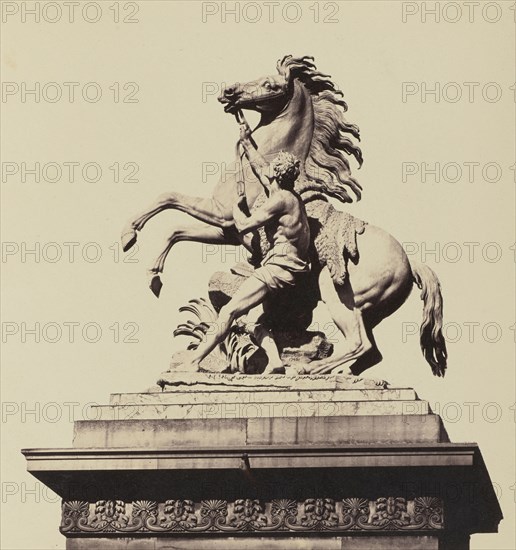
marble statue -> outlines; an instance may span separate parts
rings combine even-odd
[[[182,241],[242,245],[249,251],[249,261],[213,275],[209,287],[210,303],[203,299],[192,300],[184,309],[198,317],[179,326],[174,334],[188,334],[194,338],[187,353],[177,355],[173,360],[174,368],[255,374],[286,371],[301,374],[359,374],[381,361],[382,357],[374,339],[373,328],[405,303],[415,283],[420,289],[424,305],[420,336],[421,349],[435,376],[444,376],[447,365],[447,352],[442,330],[443,302],[438,278],[429,267],[409,261],[400,243],[386,232],[335,208],[329,198],[345,203],[361,199],[362,187],[351,174],[349,156],[362,165],[362,153],[356,142],[360,139],[359,128],[345,119],[347,105],[331,77],[318,71],[313,58],[288,55],[277,62],[277,73],[246,83],[226,87],[219,98],[225,112],[236,117],[240,130],[234,174],[225,175],[216,186],[211,197],[193,197],[174,191],[163,194],[146,210],[129,221],[122,233],[122,247],[127,252],[136,242],[138,234],[152,217],[166,209],[179,210],[196,219],[196,225],[178,225],[169,236],[166,246],[151,270],[150,288],[157,297],[162,289],[161,275],[168,255],[175,244]],[[325,304],[346,345],[336,358],[323,332],[310,332],[313,311],[320,300]],[[285,190],[279,182],[282,163],[295,172],[292,190]],[[262,116],[254,131],[249,128],[243,114],[245,110],[257,111]],[[279,278],[271,272],[271,258],[277,257],[278,246],[285,257],[272,271],[281,270]],[[215,323],[215,336],[207,328]]]

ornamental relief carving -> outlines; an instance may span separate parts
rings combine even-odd
[[[119,500],[101,500],[94,502],[76,501],[64,501],[62,505],[62,520],[60,530],[64,535],[82,533],[101,533],[105,534],[136,533],[264,532],[279,531],[301,532],[388,531],[396,530],[415,531],[439,530],[444,528],[443,508],[442,501],[435,497],[420,497],[410,500],[400,497],[382,497],[375,500],[352,497],[339,500],[327,498],[310,498],[300,502],[292,499],[276,499],[266,502],[256,499],[240,499],[230,502],[223,500],[205,500],[197,503],[190,500],[168,500],[160,503],[148,500],[126,502]]]

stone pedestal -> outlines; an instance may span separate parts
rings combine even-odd
[[[239,549],[342,549],[357,550],[388,549],[467,550],[471,533],[495,532],[502,515],[477,445],[450,443],[440,420],[412,389],[383,387],[375,383],[340,377],[233,376],[196,374],[185,377],[166,375],[163,392],[157,387],[143,394],[112,394],[109,405],[95,407],[96,420],[76,422],[73,449],[25,449],[29,471],[63,497],[61,531],[67,538],[67,549]]]

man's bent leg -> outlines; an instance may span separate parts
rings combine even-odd
[[[214,333],[210,334],[206,342],[197,349],[191,362],[197,365],[219,344],[225,339],[234,321],[249,310],[261,303],[269,291],[267,286],[256,278],[251,276],[242,284],[228,304],[221,309],[216,324],[216,329]]]
[[[254,336],[259,346],[263,348],[268,358],[268,363],[263,374],[284,372],[284,366],[279,353],[276,343],[269,330],[262,325],[258,324],[254,331]]]
[[[267,366],[264,373],[271,373],[284,369],[283,364],[275,341],[271,334],[270,330],[266,329],[261,322],[261,318],[263,315],[263,308],[259,306],[256,307],[248,314],[246,326],[247,330],[251,333],[257,343],[265,352],[268,358]]]

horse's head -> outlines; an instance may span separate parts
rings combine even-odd
[[[225,87],[218,99],[221,103],[225,105],[224,110],[229,113],[234,114],[239,110],[244,109],[252,110],[262,113],[279,113],[285,106],[288,102],[291,94],[289,92],[289,80],[285,75],[281,74],[262,77],[244,84],[238,83]]]
[[[342,93],[334,84],[330,76],[318,71],[311,56],[295,57],[288,54],[277,62],[277,74],[265,77],[243,84],[235,84],[224,89],[219,98],[228,113],[235,114],[242,109],[254,110],[262,114],[262,119],[252,136],[260,129],[269,133],[261,136],[276,151],[283,149],[293,153],[304,162],[303,169],[307,179],[316,183],[321,191],[344,202],[354,201],[348,190],[352,190],[358,200],[361,195],[361,186],[351,175],[351,170],[346,155],[351,155],[362,165],[362,152],[349,136],[360,139],[358,127],[346,121],[344,116],[347,106]],[[263,142],[258,144],[266,152],[268,144]],[[290,115],[279,117],[280,113]]]
[[[308,56],[298,57],[288,55],[277,61],[277,74],[262,77],[244,84],[238,83],[224,87],[218,99],[225,107],[225,112],[234,114],[241,109],[246,109],[272,114],[281,112],[293,96],[294,92],[294,83],[296,79],[307,86],[308,90],[312,93],[316,93],[326,90],[336,90],[329,77],[317,71],[313,62],[313,58]],[[340,100],[340,104],[346,109],[347,107],[343,100]]]

